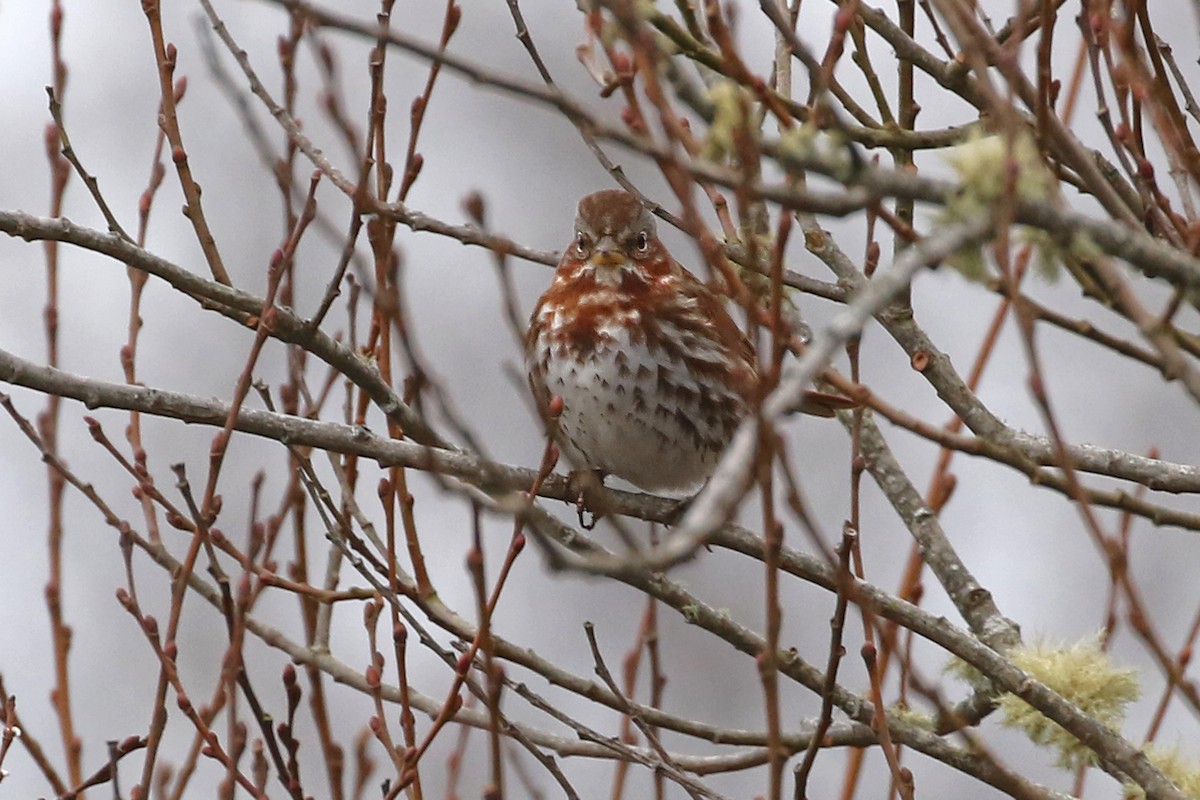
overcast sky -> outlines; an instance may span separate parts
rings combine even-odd
[[[545,109],[443,72],[419,144],[426,163],[410,205],[450,223],[464,223],[461,199],[473,190],[487,198],[490,226],[524,245],[550,251],[568,243],[577,198],[613,183],[567,120]],[[942,521],[964,561],[1029,638],[1079,638],[1102,626],[1108,568],[1069,504],[1005,468],[959,455],[954,466],[959,488]],[[518,373],[521,353],[506,322],[491,254],[435,235],[399,230],[410,322],[424,355],[495,459],[532,468],[543,447]],[[123,225],[133,231],[156,137],[157,84],[146,21],[137,2],[67,2],[62,46],[70,74],[63,106],[71,140]],[[65,614],[75,633],[71,684],[88,771],[103,765],[105,741],[145,731],[156,664],[137,628],[113,598],[125,577],[115,536],[94,509],[73,492],[68,494]],[[166,25],[189,86],[179,116],[192,168],[203,186],[204,207],[235,284],[261,295],[270,255],[283,238],[278,191],[245,135],[236,110],[214,84],[202,56],[193,3],[168,3]],[[6,417],[0,421],[0,670],[31,730],[57,760],[61,752],[47,697],[53,674],[43,590],[46,582],[46,477],[36,452]],[[1051,396],[1069,439],[1142,453],[1155,446],[1171,462],[1200,463],[1195,409],[1177,387],[1065,334],[1039,333]],[[591,619],[614,666],[636,635],[644,600],[630,589],[576,576],[551,575],[532,550],[522,557],[496,620],[502,634],[584,676],[592,674],[582,622]],[[50,67],[46,9],[41,2],[0,2],[0,208],[46,214],[49,194],[44,145]],[[244,331],[151,281],[145,300],[139,375],[147,386],[228,399],[251,343]],[[61,367],[108,381],[122,381],[119,350],[126,337],[129,286],[122,264],[67,248],[62,249]],[[664,612],[662,640],[670,709],[723,724],[762,729],[762,700],[753,663]],[[1197,602],[1195,534],[1135,522],[1133,567],[1169,650],[1179,646]],[[918,321],[966,374],[996,302],[986,291],[944,270],[918,278],[914,301]],[[45,276],[42,247],[0,237],[0,348],[42,363]],[[790,442],[803,485],[825,532],[836,533],[848,512],[849,439],[836,421],[796,421]],[[467,508],[416,477],[417,511],[441,598],[470,618],[475,602],[461,561],[471,533]],[[501,0],[468,0],[451,50],[506,74],[538,79]],[[708,602],[761,631],[760,564],[717,551],[672,574]],[[872,327],[864,339],[864,381],[879,394],[936,425],[950,416],[884,331]],[[598,104],[595,88],[574,57],[583,22],[571,3],[528,0],[522,5],[549,67],[564,89]],[[286,452],[276,445],[238,437],[222,477],[224,530],[244,542],[250,478],[266,469],[265,508],[278,503]],[[79,403],[66,402],[61,416],[61,449],[71,465],[129,520],[142,523],[128,480],[89,439]],[[979,392],[985,404],[1015,427],[1044,432],[1027,390],[1028,367],[1010,324]],[[864,495],[863,541],[869,579],[894,590],[912,540],[873,486]],[[271,3],[219,2],[218,9],[272,91],[279,91],[274,39],[287,29],[285,16]],[[196,485],[203,481],[212,431],[146,420],[151,470],[164,491],[173,486],[170,464],[185,462]],[[190,600],[181,642],[189,680],[202,697],[214,686],[226,640],[220,616]],[[205,272],[170,168],[153,210],[148,248],[178,264]],[[833,598],[808,586],[786,588],[786,640],[811,662],[823,664]],[[394,51],[388,55],[390,156],[401,160],[408,129],[408,104],[428,75],[422,62]],[[337,245],[311,232],[298,261],[300,314],[312,314],[337,258]],[[319,111],[311,50],[300,55],[301,115],[307,131],[342,169],[354,174],[345,149]],[[345,106],[356,124],[365,119],[366,44],[331,34],[340,59]],[[1003,756],[1038,781],[1068,789],[1071,778],[1014,734],[997,734]],[[899,430],[885,430],[918,489],[924,490],[938,451]],[[1172,5],[1187,35],[1170,39],[1182,68],[1195,80],[1196,25],[1188,3],[1154,4],[1170,35]],[[1103,319],[1115,333],[1132,335],[1064,282],[1031,290],[1066,313]],[[440,27],[441,3],[400,3],[395,18],[405,31],[434,42]],[[48,791],[24,753],[13,750],[0,797],[24,797]],[[652,165],[614,147],[610,154],[648,195],[676,208]],[[552,273],[541,264],[511,262],[521,314],[527,314]],[[919,780],[946,798],[975,783],[919,757],[908,758]],[[257,646],[251,672],[270,702],[279,704],[278,675],[286,659]],[[743,2],[743,43],[757,70],[769,69],[771,40]],[[450,673],[424,652],[415,655],[415,687],[435,697],[444,692]],[[68,189],[65,216],[100,230],[105,224],[77,178]],[[349,664],[367,664],[356,611],[335,618]],[[920,118],[922,128],[972,121],[964,104],[927,102]],[[343,691],[347,716],[334,722],[348,742],[370,712],[361,696]],[[761,771],[715,779],[712,785],[736,797],[764,791]],[[165,577],[145,563],[139,577],[154,614],[165,615]],[[608,786],[610,766],[567,761],[576,786]],[[1113,645],[1117,660],[1157,673],[1126,630]],[[829,222],[847,253],[858,259],[863,251],[861,224]],[[787,724],[816,713],[815,697],[788,687]],[[829,9],[807,2],[805,35],[824,43]],[[319,200],[339,229],[349,222],[349,206],[327,185]],[[1133,741],[1143,734],[1158,696],[1154,688],[1124,729]],[[493,567],[506,544],[510,523],[490,519],[487,532]],[[178,721],[160,760],[178,764],[190,739]],[[668,230],[666,243],[684,264],[699,265],[695,245]],[[45,399],[4,385],[25,417],[36,418]],[[276,382],[284,373],[283,348],[270,344],[261,377]],[[817,330],[835,308],[810,296],[798,302]],[[924,605],[958,622],[954,609],[930,578]],[[798,249],[788,255],[793,268],[828,281],[824,267]],[[1165,741],[1197,740],[1195,720],[1178,714]],[[122,443],[126,414],[94,411],[113,441]],[[866,686],[854,641],[842,681],[856,690]],[[841,785],[840,756],[822,759],[817,778]],[[1080,114],[1076,132],[1093,145],[1101,142],[1091,112]],[[285,136],[260,106],[253,113],[278,149]],[[574,705],[583,719],[613,732],[613,716]],[[264,610],[287,620],[291,598],[271,601]],[[429,762],[426,788],[443,792],[435,762]],[[936,677],[941,655],[928,653],[924,671]],[[136,779],[138,761],[122,772],[123,789]],[[1060,72],[1073,60],[1073,45],[1061,47]],[[1162,501],[1198,511],[1194,497]],[[1163,289],[1142,283],[1145,297],[1166,298]],[[372,3],[345,3],[370,20]],[[316,739],[304,744],[316,770]],[[789,529],[790,544],[807,546],[798,531]],[[1099,513],[1111,533],[1117,516]],[[482,735],[474,752],[485,765]],[[868,776],[883,781],[877,762]]]

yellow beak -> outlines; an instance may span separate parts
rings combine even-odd
[[[589,260],[592,265],[598,267],[607,267],[620,266],[627,261],[627,257],[618,243],[610,236],[605,235],[596,242]]]

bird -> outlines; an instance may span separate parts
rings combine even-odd
[[[759,379],[752,343],[731,316],[718,294],[673,258],[659,238],[654,217],[634,193],[612,188],[586,195],[579,201],[573,239],[563,252],[552,282],[534,306],[524,343],[526,367],[535,401],[545,417],[553,400],[559,410],[553,424],[557,442],[575,473],[590,472],[601,480],[612,474],[645,491],[679,498],[695,492],[710,476],[750,406]],[[803,410],[825,416],[852,403],[846,398],[811,391]]]

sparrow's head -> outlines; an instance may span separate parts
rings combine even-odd
[[[622,190],[603,190],[584,197],[579,203],[575,226],[575,237],[565,254],[566,258],[580,266],[590,266],[598,277],[609,275],[616,278],[622,270],[636,269],[652,273],[657,272],[664,260],[669,266],[670,258],[658,238],[655,221],[651,214],[634,195]]]

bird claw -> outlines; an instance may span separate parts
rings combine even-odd
[[[587,531],[594,529],[599,520],[606,515],[609,504],[608,495],[603,483],[604,474],[594,470],[576,470],[568,474],[568,487],[575,500],[579,524]]]
[[[678,500],[674,507],[666,514],[663,523],[670,527],[676,526],[686,513],[695,499],[696,495],[692,495]]]
[[[589,531],[594,529],[599,519],[596,514],[585,506],[582,495],[576,501],[577,517],[580,525],[584,530]],[[589,519],[584,515],[591,515]]]
[[[667,514],[664,520],[664,524],[672,528],[680,522],[699,494],[698,492],[691,496],[680,499],[672,509]],[[712,552],[712,546],[706,542],[703,546],[707,552]]]

